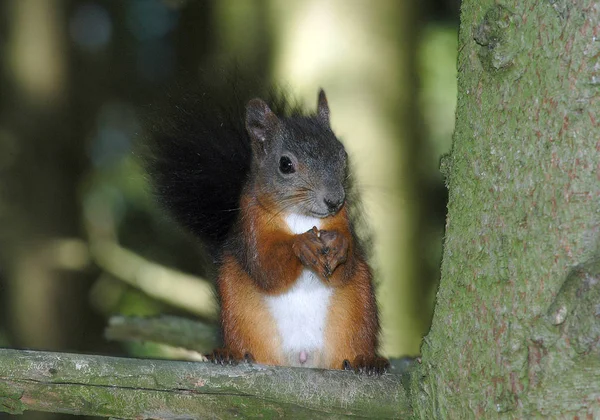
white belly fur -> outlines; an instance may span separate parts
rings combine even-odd
[[[326,285],[311,271],[304,269],[295,283],[286,293],[276,296],[269,296],[265,298],[270,311],[276,322],[282,345],[283,354],[285,358],[284,362],[289,365],[310,367],[317,366],[322,358],[322,354],[324,346],[324,331],[332,289]],[[300,234],[310,230],[313,226],[320,227],[320,219],[293,214],[286,218],[287,226],[296,234]],[[307,359],[303,364],[300,359]]]

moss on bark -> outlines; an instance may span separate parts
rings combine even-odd
[[[355,417],[396,418],[406,416],[410,408],[401,384],[401,374],[387,374],[380,378],[361,376],[351,372],[295,368],[287,368],[258,365],[216,366],[209,363],[202,363],[116,358],[112,357],[0,349],[0,411],[16,414],[32,410],[122,418],[187,418],[192,419],[241,416],[248,417],[324,418]]]
[[[432,328],[422,349],[423,364],[413,384],[414,406],[421,418],[461,418],[502,413],[510,417],[586,415],[600,415],[598,368],[599,311],[598,300],[600,277],[597,268],[600,225],[600,61],[600,3],[592,1],[521,1],[463,0],[459,44],[459,92],[456,129],[451,154],[443,161],[450,195],[441,283]]]

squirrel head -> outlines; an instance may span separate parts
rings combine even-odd
[[[342,208],[345,200],[345,182],[347,178],[347,154],[343,146],[331,129],[329,119],[330,112],[324,91],[320,89],[316,114],[311,116],[277,117],[262,99],[251,99],[246,108],[246,129],[249,135],[253,152],[252,179],[259,195],[270,199],[279,212],[301,214],[307,216],[322,218],[335,214]]]

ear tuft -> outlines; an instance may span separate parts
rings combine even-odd
[[[326,126],[330,127],[330,113],[328,104],[326,96],[324,90],[320,88],[318,98],[317,115],[318,119],[322,121]]]
[[[267,134],[278,124],[278,118],[271,110],[267,104],[262,99],[256,98],[249,101],[246,107],[246,129],[252,140],[260,142],[265,142],[267,138]]]

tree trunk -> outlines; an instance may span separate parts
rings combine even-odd
[[[442,276],[432,328],[422,347],[423,363],[412,380],[415,414],[423,418],[459,418],[490,415],[496,411],[517,419],[535,416],[600,416],[600,269],[598,245],[600,226],[600,3],[589,0],[523,1],[463,0],[459,44],[459,92],[456,128],[452,152],[442,163],[450,193]]]

